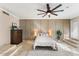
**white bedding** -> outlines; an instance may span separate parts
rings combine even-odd
[[[56,47],[56,43],[51,37],[47,36],[37,36],[34,43],[34,50],[36,46],[52,46],[50,47],[55,48]]]

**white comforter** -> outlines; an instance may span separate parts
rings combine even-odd
[[[36,46],[52,46],[50,47],[55,48],[56,43],[51,37],[45,36],[37,36],[34,43],[34,50]]]

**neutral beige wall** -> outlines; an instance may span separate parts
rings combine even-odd
[[[51,20],[45,19],[37,19],[39,20],[35,19],[25,19],[23,20],[24,19],[20,20],[20,26],[23,30],[23,38],[26,39],[27,37],[31,37],[33,34],[33,30],[36,29],[46,32],[48,32],[49,29],[53,30],[52,31],[52,37],[55,38],[56,36],[56,31],[59,30],[63,33],[62,38],[64,38],[64,35],[68,35],[69,37],[69,27],[70,21],[67,19],[57,19],[59,20],[55,19],[49,19]]]
[[[16,18],[11,15],[10,16],[3,14],[1,10],[0,11],[0,46],[5,44],[10,43],[10,31],[12,23],[12,22],[16,22],[18,25],[19,27],[19,20],[16,19],[18,18]]]
[[[16,23],[17,27],[19,27],[19,19],[16,17],[11,15],[9,16],[10,20],[10,24],[12,25],[12,23]]]
[[[9,16],[8,16],[4,14],[0,11],[0,45],[2,45],[6,43],[9,43],[10,39],[10,35],[9,37],[10,33],[9,29],[10,31],[9,27],[10,29],[9,25],[10,26],[9,20],[10,22]]]

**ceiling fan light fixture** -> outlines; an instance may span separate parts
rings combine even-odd
[[[50,13],[47,13],[47,15],[50,15]]]
[[[50,15],[47,16],[50,18]]]
[[[44,15],[41,17],[46,17],[44,16],[48,15],[49,19],[51,14],[57,16],[59,15],[55,14],[55,12],[63,12],[65,10],[57,10],[57,11],[55,10],[63,5],[61,4],[57,5],[55,8],[51,9],[50,8],[49,4],[47,2],[46,7],[47,5],[47,11],[41,10],[42,9],[38,9],[36,10],[44,13],[40,14],[37,15]]]

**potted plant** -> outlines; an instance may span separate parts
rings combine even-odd
[[[63,33],[59,30],[56,31],[57,39],[59,40],[62,34]]]

